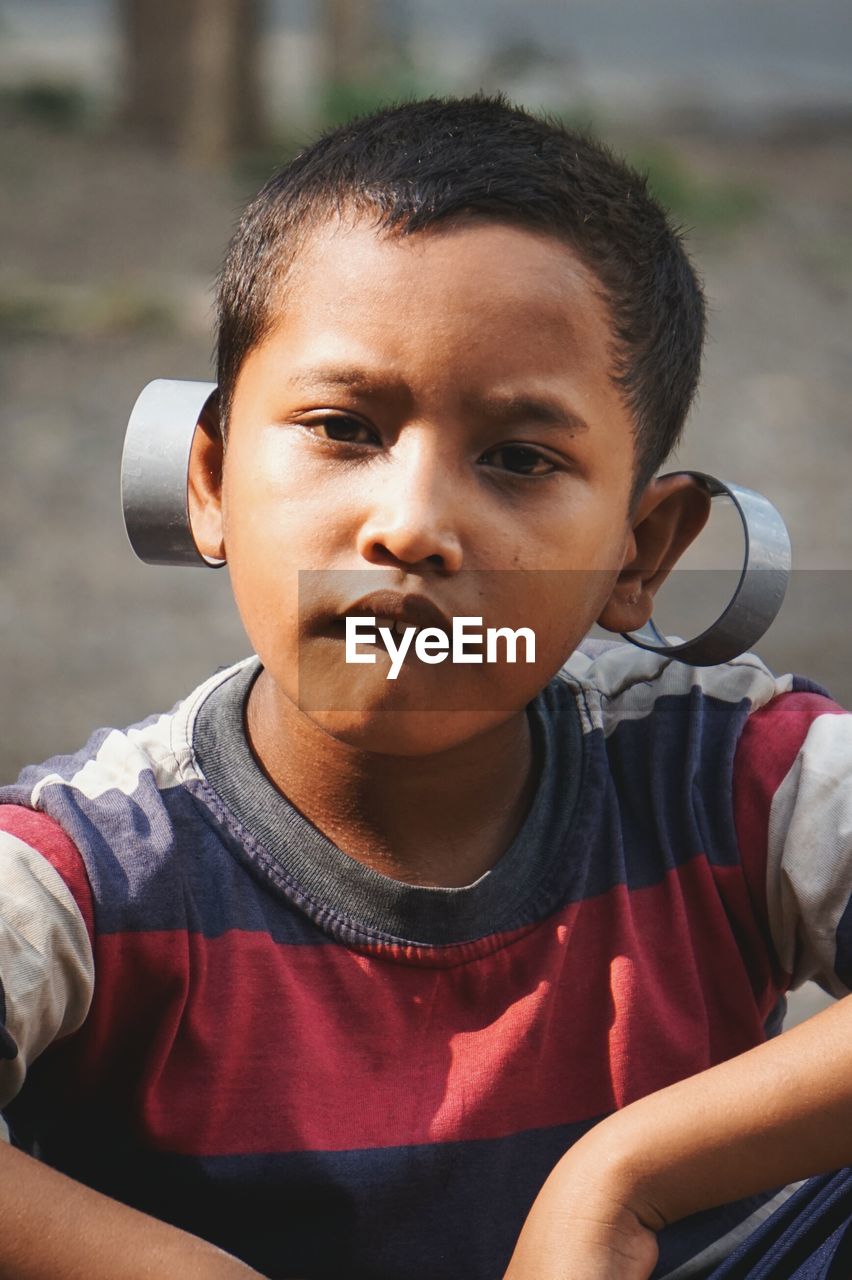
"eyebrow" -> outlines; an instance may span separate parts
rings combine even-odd
[[[590,428],[585,419],[555,396],[520,393],[492,393],[484,396],[466,397],[465,408],[504,426],[519,421],[531,422],[540,427],[567,429],[576,434],[588,432]],[[360,367],[320,367],[306,368],[294,374],[290,380],[293,387],[316,390],[322,387],[343,387],[357,392],[378,394],[387,393],[395,384]]]
[[[540,427],[566,428],[577,434],[589,431],[589,425],[577,412],[569,408],[556,397],[545,395],[511,394],[504,395],[493,394],[471,400],[471,406],[496,422],[505,425],[518,421],[531,422]]]
[[[320,386],[343,386],[356,389],[377,390],[381,388],[383,380],[363,369],[355,367],[345,367],[320,366],[305,368],[293,374],[290,380],[294,387],[310,389]]]

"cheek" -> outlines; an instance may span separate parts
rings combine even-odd
[[[551,517],[544,527],[537,529],[537,562],[541,567],[588,575],[587,590],[591,590],[595,580],[604,585],[608,577],[621,570],[626,544],[624,524],[619,515],[622,509],[621,494],[606,495],[581,489],[569,494],[569,501],[550,513]]]
[[[346,533],[345,505],[312,477],[294,469],[288,472],[282,468],[273,472],[259,465],[226,474],[223,490],[223,527],[229,562],[237,561],[257,577],[272,576],[280,582],[301,569],[322,567]]]
[[[618,573],[610,569],[563,567],[517,574],[513,613],[520,623],[534,628],[542,670],[552,674],[562,665],[595,624],[609,598]]]

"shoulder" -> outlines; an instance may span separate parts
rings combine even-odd
[[[608,740],[610,751],[646,761],[650,752],[657,761],[667,757],[694,771],[705,760],[715,780],[731,788],[738,807],[738,824],[747,824],[748,813],[765,815],[781,785],[809,762],[821,768],[838,768],[842,760],[852,758],[852,717],[819,683],[794,673],[775,674],[757,654],[748,652],[727,663],[709,667],[695,667],[648,652],[626,642],[586,641],[559,673],[580,698],[587,732],[597,730]],[[681,775],[680,766],[671,776]]]
[[[86,872],[76,847],[55,819],[18,805],[0,805],[0,1106],[5,1106],[22,1086],[28,1064],[55,1038],[70,1034],[82,1025],[91,1003],[94,982],[92,898]]]
[[[47,810],[47,796],[55,788],[80,798],[95,800],[116,792],[129,797],[148,787],[163,792],[199,775],[192,747],[192,731],[197,711],[210,692],[248,662],[250,658],[215,673],[182,698],[168,711],[154,714],[124,728],[102,727],[94,730],[84,745],[74,753],[54,756],[39,764],[25,766],[12,786],[0,787],[0,801],[23,804],[37,810]]]
[[[187,831],[201,820],[193,792],[204,783],[193,747],[193,727],[198,710],[210,692],[252,658],[216,672],[168,710],[124,728],[103,727],[94,731],[80,750],[25,767],[14,784],[0,788],[0,815],[6,813],[5,827],[14,826],[15,837],[30,844],[53,865],[70,886],[83,909],[82,880],[85,875],[97,905],[133,899],[145,884],[159,877],[161,894],[169,895],[168,876],[174,853],[186,844]]]
[[[650,846],[656,850],[667,833],[676,832],[675,847],[706,856],[729,917],[738,921],[741,940],[753,935],[749,921],[754,917],[783,989],[813,977],[838,995],[852,988],[852,715],[819,684],[798,674],[775,674],[754,652],[709,668],[694,668],[622,643],[586,642],[561,673],[583,704],[589,738],[605,744],[604,765],[622,813],[649,833]],[[753,938],[752,956],[764,946]]]
[[[805,687],[823,693],[819,686],[792,675],[776,676],[755,653],[746,653],[727,663],[709,667],[695,667],[642,649],[625,641],[606,641],[586,640],[563,667],[559,676],[577,687],[583,695],[591,728],[600,728],[607,736],[623,722],[671,712],[677,702],[708,703],[723,711],[748,715],[771,702],[782,693]]]
[[[94,730],[84,745],[74,753],[52,756],[42,763],[25,766],[14,784],[0,788],[0,804],[11,803],[50,813],[58,795],[80,804],[121,796],[138,799],[147,793],[164,793],[200,776],[192,741],[195,718],[202,703],[213,690],[253,659],[249,658],[219,670],[178,701],[169,711],[155,714],[124,728],[102,727]]]

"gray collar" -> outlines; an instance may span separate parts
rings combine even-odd
[[[245,730],[244,710],[251,684],[263,668],[257,657],[212,691],[200,708],[195,724],[193,744],[202,772],[238,821],[301,888],[300,901],[318,902],[317,923],[329,928],[329,913],[355,931],[378,939],[445,947],[524,927],[555,910],[565,886],[565,868],[583,769],[584,748],[575,688],[557,675],[528,706],[539,783],[521,829],[498,863],[471,885],[455,888],[415,886],[384,876],[344,853],[304,817],[267,777],[252,753]]]

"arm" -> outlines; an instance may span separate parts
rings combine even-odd
[[[84,1020],[91,1000],[94,974],[86,917],[91,915],[81,864],[71,843],[49,818],[6,805],[0,808],[0,1107],[12,1099],[23,1085],[28,1065],[55,1037],[72,1033]],[[0,1280],[66,1280],[129,1280],[138,1277],[234,1279],[258,1274],[207,1243],[101,1195],[0,1141]],[[54,864],[58,864],[76,890],[73,894]],[[34,846],[43,845],[51,855],[50,864]]]
[[[852,997],[848,997],[789,1032],[724,1063],[642,1099],[607,1118],[576,1143],[549,1176],[528,1217],[504,1280],[564,1280],[581,1275],[588,1280],[647,1280],[657,1260],[655,1233],[680,1218],[760,1191],[852,1164]]]
[[[771,936],[778,985],[797,985],[812,977],[842,999],[837,1005],[791,1031],[736,1058],[636,1102],[597,1126],[560,1161],[533,1206],[507,1273],[507,1280],[551,1280],[571,1274],[589,1280],[645,1280],[657,1262],[656,1232],[672,1221],[759,1191],[852,1164],[852,1001],[852,945],[842,923],[849,907],[852,866],[852,715],[821,692],[785,692],[751,713],[738,744],[733,777],[734,811],[748,891]]]
[[[166,1280],[245,1280],[259,1273],[204,1241],[107,1198],[0,1142],[0,1202],[4,1206],[0,1221],[0,1280]]]

